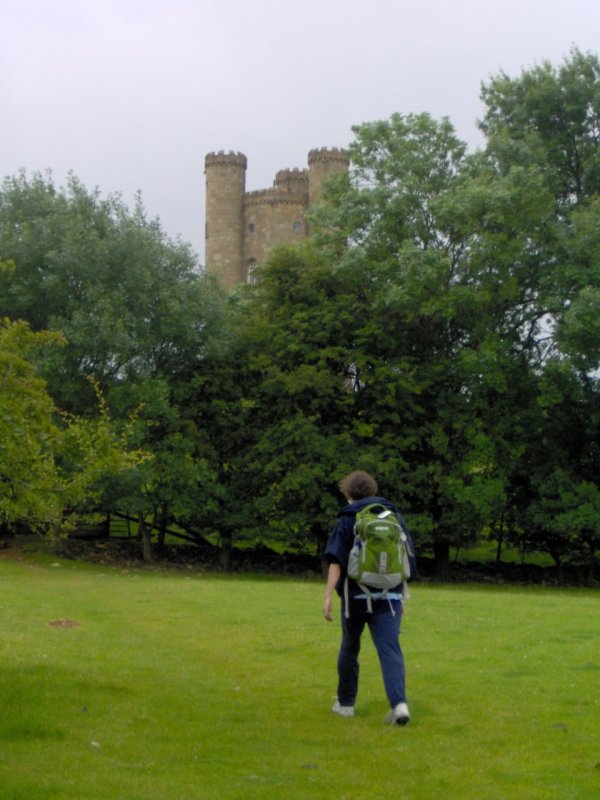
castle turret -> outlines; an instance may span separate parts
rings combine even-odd
[[[309,175],[309,206],[318,202],[322,194],[324,183],[330,176],[337,172],[347,172],[349,167],[349,156],[347,151],[339,148],[321,148],[311,150],[308,155]]]
[[[218,274],[222,285],[227,288],[232,288],[244,280],[242,266],[244,229],[242,202],[245,192],[245,182],[247,159],[242,153],[220,151],[208,154],[205,159],[206,198],[205,260],[207,270]]]
[[[307,169],[284,169],[277,172],[275,178],[275,186],[282,191],[305,197],[304,202],[308,202],[308,182],[309,178]]]

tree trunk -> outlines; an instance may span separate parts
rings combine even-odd
[[[225,571],[229,571],[231,567],[232,546],[233,540],[232,534],[221,534],[220,550],[219,557],[221,568]]]
[[[159,523],[157,543],[159,548],[163,549],[165,544],[166,530],[167,524],[166,517],[163,513],[160,518]]]
[[[588,570],[588,584],[593,586],[596,581],[596,569],[595,560],[596,559],[592,558],[589,563]]]
[[[551,556],[555,563],[555,570],[558,584],[563,586],[564,578],[564,574],[562,561],[560,555],[556,551],[552,551]]]
[[[145,563],[150,563],[153,561],[151,537],[151,529],[147,525],[143,513],[140,513],[138,520],[138,533],[142,542],[142,547],[143,559]]]
[[[329,563],[326,558],[324,554],[322,554],[320,558],[321,570],[321,574],[323,578],[327,579],[328,574],[329,570]]]
[[[323,535],[320,526],[316,533],[311,532],[311,537],[314,542],[315,540],[316,546],[315,553],[320,562],[322,575],[325,579],[328,575],[329,565],[325,555],[327,540]]]
[[[500,518],[500,522],[497,531],[496,538],[497,542],[496,557],[496,563],[499,564],[501,560],[502,549],[503,547],[504,534],[503,513]]]
[[[450,580],[450,545],[448,541],[436,541],[434,544],[434,570],[436,577],[445,580]]]

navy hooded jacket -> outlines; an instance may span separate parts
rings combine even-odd
[[[326,560],[329,564],[336,563],[340,565],[342,570],[340,579],[335,587],[337,592],[341,597],[345,580],[349,555],[354,542],[354,526],[356,513],[366,506],[375,503],[382,505],[395,513],[407,538],[411,555],[410,559],[411,577],[416,576],[416,563],[414,553],[414,548],[407,525],[392,502],[382,497],[370,497],[354,501],[343,508],[338,513],[338,521],[328,540],[325,553]],[[355,581],[349,578],[349,591],[351,597],[363,592]],[[401,592],[403,587],[399,586],[390,591]]]

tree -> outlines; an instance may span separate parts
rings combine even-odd
[[[565,563],[585,565],[589,577],[593,574],[593,563],[599,542],[591,519],[594,513],[598,471],[600,467],[599,429],[600,425],[600,399],[594,386],[581,383],[568,361],[552,359],[531,381],[531,390],[527,399],[529,425],[520,434],[520,454],[512,469],[510,485],[514,524],[507,537],[524,550],[546,551],[553,559],[560,579]],[[582,501],[582,514],[577,509],[578,501]]]
[[[598,364],[599,343],[596,316],[600,279],[599,240],[600,205],[600,63],[596,56],[575,49],[558,69],[546,62],[511,78],[502,73],[482,87],[482,98],[488,107],[480,126],[488,137],[486,152],[502,173],[521,166],[529,173],[537,171],[554,201],[554,212],[546,220],[536,239],[536,258],[542,268],[535,276],[531,303],[539,319],[543,319],[547,343],[545,349],[547,356],[569,355],[577,368],[590,374]]]
[[[479,536],[484,529],[501,530],[523,497],[518,490],[519,460],[536,451],[527,430],[539,419],[540,376],[553,363],[568,358],[583,383],[594,384],[599,351],[595,321],[598,299],[598,205],[596,200],[598,153],[598,61],[576,52],[558,73],[546,64],[514,81],[502,75],[482,90],[489,109],[481,126],[489,138],[486,150],[468,156],[447,120],[436,122],[426,115],[403,117],[356,127],[351,151],[352,171],[332,185],[328,206],[315,211],[313,225],[322,225],[318,240],[345,278],[359,270],[368,294],[367,315],[374,320],[365,350],[353,359],[368,413],[384,421],[377,411],[378,372],[367,367],[375,358],[404,377],[403,420],[388,411],[387,417],[401,441],[406,468],[398,486],[417,530],[417,539],[432,543],[440,570],[447,561],[449,546]]]
[[[21,529],[57,534],[68,528],[69,520],[65,512],[99,501],[105,481],[113,479],[142,460],[142,454],[129,448],[125,436],[116,434],[104,403],[96,420],[85,420],[70,416],[60,419],[43,380],[37,375],[33,360],[41,351],[65,344],[60,334],[41,332],[33,333],[24,322],[11,323],[5,319],[0,325],[0,526],[5,532]]]
[[[345,278],[359,271],[368,298],[359,339],[364,345],[353,360],[358,371],[358,398],[375,438],[397,446],[404,466],[396,474],[393,494],[400,495],[421,547],[431,544],[440,573],[447,571],[450,546],[475,540],[484,527],[498,523],[506,497],[508,459],[498,433],[508,430],[489,411],[493,397],[516,392],[508,378],[514,359],[527,348],[527,331],[539,323],[530,303],[536,291],[534,269],[541,271],[538,231],[554,208],[540,173],[517,167],[502,172],[485,153],[469,156],[447,120],[437,122],[426,115],[403,117],[395,114],[390,120],[357,127],[351,151],[353,172],[333,188],[329,207],[316,212],[324,232],[319,238]],[[385,405],[380,399],[382,376],[395,376],[396,396]],[[334,247],[343,237],[350,243],[344,252]]]
[[[600,156],[598,148],[600,140],[600,63],[594,54],[585,54],[574,48],[558,69],[547,61],[523,72],[514,79],[502,72],[482,86],[482,98],[486,105],[486,111],[480,126],[493,146],[501,161],[507,165],[537,163],[541,165],[550,188],[561,204],[571,204],[600,193]]]
[[[72,176],[65,189],[56,189],[50,176],[27,177],[24,173],[5,181],[0,196],[0,253],[15,265],[0,276],[0,311],[28,321],[34,330],[50,329],[61,332],[66,342],[62,349],[46,353],[42,366],[50,394],[61,410],[78,414],[97,414],[94,385],[98,385],[116,418],[125,426],[133,413],[138,446],[155,454],[118,487],[111,487],[111,501],[133,511],[140,518],[142,531],[155,524],[163,530],[169,522],[194,518],[199,501],[198,486],[208,487],[214,478],[206,462],[207,449],[204,435],[195,429],[189,409],[191,383],[209,349],[217,346],[224,305],[223,295],[213,280],[201,274],[190,248],[168,240],[157,221],[148,221],[140,200],[132,213],[115,194],[106,198],[87,190]]]
[[[598,369],[600,365],[600,329],[597,322],[600,309],[600,148],[600,63],[596,56],[574,50],[558,69],[546,62],[512,79],[501,73],[481,89],[487,108],[481,127],[488,136],[487,154],[503,174],[522,166],[528,174],[537,171],[553,201],[553,209],[535,236],[528,302],[529,335],[524,339],[535,388],[528,403],[530,424],[521,439],[522,465],[515,465],[512,482],[515,501],[520,510],[522,537],[528,546],[549,551],[560,570],[566,559],[584,561],[590,571],[598,544],[593,521],[598,480]],[[575,506],[580,499],[586,511],[579,514]]]
[[[248,364],[245,424],[253,434],[243,468],[247,490],[252,490],[254,517],[264,521],[263,535],[303,548],[309,545],[321,553],[337,504],[336,482],[352,462],[354,450],[348,428],[352,418],[348,413],[352,400],[348,339],[352,334],[352,316],[358,311],[352,304],[353,290],[332,273],[326,261],[309,248],[297,251],[281,247],[259,271],[259,283],[243,304],[241,317]]]

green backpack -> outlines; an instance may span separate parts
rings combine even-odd
[[[354,542],[349,558],[347,575],[354,580],[369,594],[367,587],[386,592],[410,578],[409,545],[405,534],[395,513],[381,504],[370,504],[357,512],[354,530]]]

